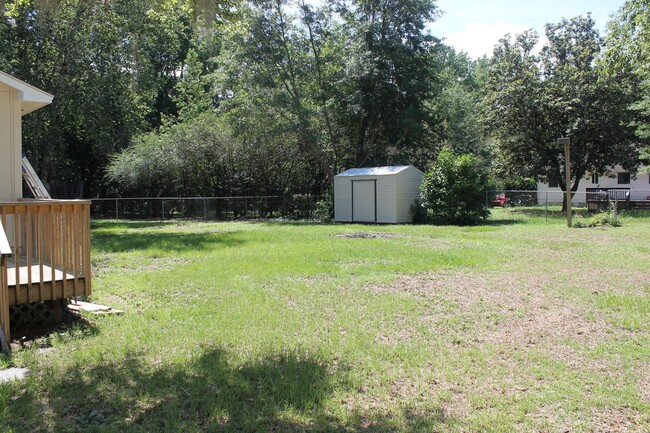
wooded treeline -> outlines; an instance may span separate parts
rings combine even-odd
[[[563,157],[553,142],[567,133],[575,143],[574,174],[579,178],[587,172],[602,172],[617,163],[636,169],[647,137],[648,97],[648,9],[643,0],[630,0],[611,23],[608,38],[602,39],[588,15],[547,26],[548,45],[537,54],[532,51],[538,36],[532,33],[504,38],[495,48],[494,57],[473,60],[426,32],[425,25],[437,18],[439,11],[434,0],[261,0],[239,1],[141,0],[6,0],[0,4],[0,69],[55,95],[53,105],[23,118],[24,149],[44,181],[85,181],[86,196],[128,195],[133,196],[218,196],[328,193],[333,175],[349,167],[411,163],[424,170],[443,147],[478,157],[503,187],[526,187],[535,179],[559,175]]]

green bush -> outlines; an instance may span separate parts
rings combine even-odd
[[[613,227],[619,227],[623,225],[623,223],[618,212],[616,203],[611,201],[610,200],[607,212],[601,212],[593,216],[585,221],[579,220],[574,221],[573,227],[577,228],[592,227],[602,227],[606,226]]]
[[[322,222],[329,222],[333,220],[333,205],[332,198],[329,196],[324,199],[316,202],[315,207],[314,214],[314,218]]]
[[[443,149],[425,175],[421,190],[421,198],[430,222],[438,224],[473,225],[487,218],[489,213],[485,200],[485,194],[488,184],[488,175],[486,169],[477,158],[469,154],[458,155],[447,149]]]
[[[409,207],[412,215],[412,224],[423,224],[427,223],[427,210],[419,200],[415,199],[413,204]]]

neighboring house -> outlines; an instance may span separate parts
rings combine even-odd
[[[578,188],[572,200],[573,203],[579,204],[583,204],[587,202],[587,193],[592,194],[595,190],[609,191],[622,190],[618,197],[625,197],[632,201],[646,201],[650,200],[650,175],[642,167],[636,177],[629,172],[618,167],[603,175],[589,174],[580,180]],[[554,203],[561,203],[563,200],[563,193],[557,182],[550,182],[548,183],[538,182],[537,187],[538,204]]]

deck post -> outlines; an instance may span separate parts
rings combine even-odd
[[[4,337],[8,346],[10,342],[10,326],[9,295],[7,276],[7,263],[8,257],[12,254],[1,220],[0,223],[0,327],[4,334]]]

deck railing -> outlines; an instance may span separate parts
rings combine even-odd
[[[586,188],[586,200],[589,211],[590,210],[606,209],[610,202],[616,203],[617,208],[626,208],[630,200],[630,188]]]
[[[6,230],[9,243],[13,251],[8,267],[7,276],[9,291],[9,305],[47,301],[79,296],[90,295],[91,288],[90,237],[90,201],[74,200],[25,200],[11,203],[0,203],[0,219]]]
[[[8,297],[7,270],[8,260],[11,255],[11,251],[2,222],[0,220],[0,326],[4,332],[4,336],[8,339],[10,334],[9,317],[9,302]]]
[[[622,201],[629,200],[630,196],[630,188],[586,188],[587,201],[593,200],[594,201],[606,200],[615,201]]]

